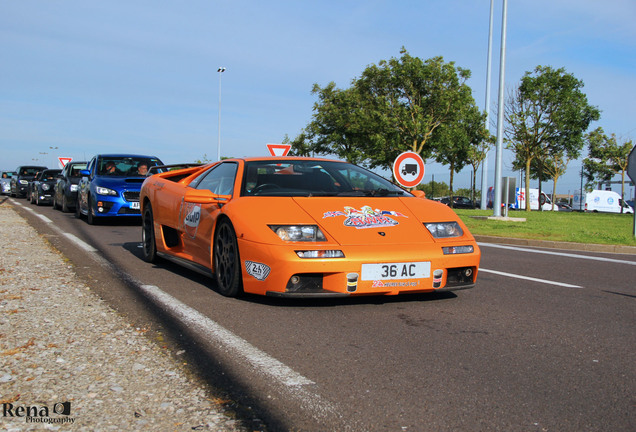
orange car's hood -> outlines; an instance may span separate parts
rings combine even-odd
[[[377,198],[360,198],[356,197],[343,199],[308,197],[295,197],[294,201],[304,210],[332,237],[341,245],[398,244],[410,244],[434,241],[428,231],[407,206],[398,198],[389,197]]]

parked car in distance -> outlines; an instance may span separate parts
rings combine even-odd
[[[35,180],[30,184],[30,202],[37,205],[52,204],[55,185],[57,181],[57,177],[61,173],[61,169],[48,169],[40,172]]]
[[[572,207],[569,204],[561,202],[558,202],[554,204],[557,206],[558,206],[558,210],[561,211],[570,212],[572,211]]]
[[[477,206],[473,202],[473,201],[466,197],[460,196],[453,196],[453,208],[464,209],[475,209]],[[450,197],[443,197],[440,202],[450,207]]]
[[[95,224],[99,218],[112,217],[141,217],[139,200],[141,185],[146,177],[148,169],[155,166],[164,164],[156,156],[124,154],[101,154],[93,157],[89,162],[86,169],[80,171],[81,179],[78,184],[78,194],[75,215],[78,219],[86,215],[88,224]]]
[[[19,166],[16,170],[16,174],[11,179],[11,188],[10,195],[19,198],[27,196],[28,188],[30,182],[33,181],[37,172],[47,169],[47,167],[45,166],[23,165],[25,166]]]
[[[11,191],[11,179],[15,174],[15,172],[11,171],[1,171],[0,174],[0,194],[5,195],[10,195]]]
[[[87,165],[87,161],[72,161],[67,163],[58,177],[55,187],[53,199],[53,205],[55,209],[60,209],[64,212],[69,212],[76,207],[78,184],[81,178],[80,171],[86,169]]]

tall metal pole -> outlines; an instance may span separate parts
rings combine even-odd
[[[227,69],[224,67],[219,67],[217,71],[219,74],[219,92],[218,115],[218,135],[217,156],[217,161],[221,161],[221,81],[222,73]]]
[[[498,101],[497,133],[496,146],[495,185],[493,203],[493,216],[497,217],[501,215],[502,162],[503,154],[504,103],[505,81],[505,62],[506,40],[507,14],[507,0],[503,0],[502,17],[501,43],[500,56],[500,71],[499,78]]]
[[[490,7],[489,30],[487,59],[487,66],[486,89],[485,102],[486,118],[485,125],[487,130],[490,131],[490,109],[491,75],[492,43],[493,21],[493,8],[494,0],[490,0]],[[482,164],[481,202],[480,206],[481,210],[487,210],[488,170],[488,152],[487,152]]]

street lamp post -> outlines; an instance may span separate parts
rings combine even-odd
[[[224,67],[219,67],[217,71],[219,74],[219,91],[218,114],[218,135],[217,156],[217,161],[221,161],[221,81],[222,73],[227,69]]]

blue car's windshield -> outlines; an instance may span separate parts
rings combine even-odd
[[[302,160],[283,160],[254,161],[246,162],[241,196],[394,196],[410,196],[410,194],[387,180],[363,168],[349,163],[330,161]]]
[[[135,156],[129,157],[105,157],[98,160],[97,173],[100,175],[122,177],[129,177],[133,176],[146,177],[149,168],[158,165],[162,165],[161,161],[156,158],[141,157]]]

